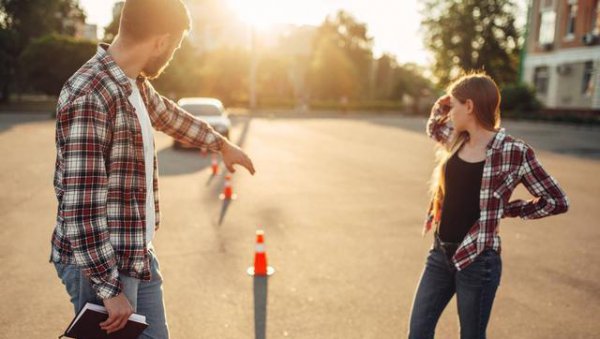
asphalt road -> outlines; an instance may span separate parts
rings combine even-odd
[[[154,240],[164,279],[165,299],[172,338],[255,338],[254,317],[266,320],[266,338],[404,338],[412,300],[432,240],[430,234],[423,239],[420,233],[427,202],[427,182],[434,164],[433,143],[424,136],[424,118],[352,115],[345,118],[236,118],[232,139],[242,145],[253,158],[258,173],[253,177],[241,169],[233,176],[233,188],[239,198],[226,206],[217,197],[222,190],[223,176],[210,177],[210,160],[195,152],[173,150],[169,136],[155,134],[160,162],[162,225]],[[561,184],[573,204],[568,214],[535,221],[503,220],[500,233],[503,241],[503,273],[488,329],[488,338],[595,338],[600,332],[597,316],[600,312],[600,207],[600,128],[508,121],[505,125],[510,133],[531,143],[545,167]],[[72,307],[48,257],[56,207],[52,184],[54,160],[54,122],[45,116],[0,114],[0,280],[0,338],[56,338],[72,318]],[[265,229],[268,261],[278,271],[266,282],[255,283],[245,272],[253,259],[255,229]],[[459,338],[455,298],[451,301],[437,326],[438,338]],[[528,197],[521,186],[512,197]]]

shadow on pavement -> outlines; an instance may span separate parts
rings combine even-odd
[[[232,123],[234,124],[234,125],[243,123],[244,125],[241,133],[240,134],[236,143],[239,147],[243,148],[244,143],[245,143],[252,119],[253,118],[246,117],[242,117],[244,118],[238,118],[234,119]]]
[[[211,166],[211,160],[210,156],[202,156],[199,150],[180,150],[173,147],[168,147],[158,151],[159,165],[159,175],[163,176],[180,175],[187,174],[200,171]]]
[[[173,147],[168,147],[158,151],[159,165],[159,173],[161,176],[182,175],[201,171],[211,166],[211,159],[210,154],[203,156],[198,149],[177,149]],[[248,135],[251,118],[239,118],[234,120],[233,125],[243,124],[242,130],[236,144],[242,147]],[[224,178],[219,175],[219,185],[216,186],[218,190],[223,182]],[[221,161],[220,160],[220,171],[226,171]],[[210,178],[206,185],[210,184],[214,178]]]
[[[242,148],[244,144],[247,139],[251,123],[252,118],[241,117],[243,118],[236,118],[233,123],[234,125],[239,124],[243,124],[242,130],[235,144]],[[211,194],[213,194],[216,196],[221,193],[224,186],[225,180],[225,174],[229,173],[227,169],[224,165],[222,161],[219,161],[219,173],[216,184],[212,188]],[[238,165],[236,165],[236,171],[245,171],[246,169],[242,168]],[[209,178],[209,182],[207,182],[207,185],[214,180]],[[208,161],[208,166],[210,166],[210,157]],[[234,178],[234,175],[232,175],[232,183]],[[235,193],[235,187],[234,190]]]
[[[219,227],[221,225],[223,221],[229,206],[231,204],[232,200],[228,199],[224,199],[223,202],[222,206],[218,223]]]
[[[267,304],[267,297],[268,277],[262,276],[253,276],[254,300],[255,330],[255,339],[266,339],[266,326]]]
[[[209,186],[212,181],[213,181],[215,177],[219,176],[219,174],[211,174],[208,179],[205,185],[205,186]]]

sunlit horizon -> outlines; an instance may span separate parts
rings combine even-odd
[[[338,10],[342,9],[350,13],[359,21],[367,24],[369,35],[374,38],[373,53],[377,57],[385,53],[393,54],[401,64],[411,62],[423,65],[429,65],[431,57],[429,53],[424,47],[419,30],[421,17],[417,1],[391,2],[384,0],[372,0],[368,2],[356,0],[306,0],[301,2],[291,1],[256,0],[252,1],[242,0],[224,0],[239,19],[261,30],[267,31],[272,27],[279,24],[308,25],[319,26],[327,16],[335,14]],[[94,0],[79,0],[86,13],[89,23],[98,24],[100,37],[105,26],[109,24],[112,18],[112,7],[117,0],[98,1]]]
[[[319,26],[328,15],[335,14],[338,10],[342,9],[352,14],[360,22],[367,23],[369,35],[374,38],[373,52],[377,58],[384,53],[393,54],[400,63],[414,63],[424,66],[431,64],[434,60],[431,54],[424,46],[420,25],[422,16],[420,12],[421,6],[418,0],[397,1],[377,0],[364,1],[358,0],[306,0],[302,1],[268,0],[225,0],[225,2],[241,20],[261,30],[267,30],[271,27],[280,24],[310,25]],[[112,7],[117,0],[98,1],[94,0],[79,0],[86,13],[89,23],[98,24],[100,37],[104,28],[109,24],[112,18]],[[516,0],[519,7],[517,18],[518,25],[522,25],[524,21],[525,7],[525,0]]]

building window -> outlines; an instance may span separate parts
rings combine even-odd
[[[539,39],[539,43],[543,45],[550,44],[554,43],[555,24],[556,14],[553,10],[548,10],[540,13]]]
[[[534,78],[533,80],[536,91],[536,93],[544,95],[547,94],[548,88],[549,77],[549,73],[548,66],[542,66],[540,67],[536,67],[534,70]]]
[[[576,26],[576,19],[577,15],[578,7],[577,1],[570,0],[567,5],[567,17],[566,34],[565,34],[567,38],[572,38],[575,36]]]
[[[593,18],[594,25],[593,30],[594,34],[600,34],[600,5],[597,0],[595,5],[596,9],[596,14],[594,20]]]
[[[589,95],[593,94],[591,93],[593,86],[593,82],[594,66],[592,61],[587,61],[589,62],[585,62],[584,67],[582,80],[582,84],[581,93],[583,94]]]

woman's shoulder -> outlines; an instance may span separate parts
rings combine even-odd
[[[502,141],[502,148],[501,146],[502,151],[507,151],[523,153],[532,152],[533,148],[528,143],[521,139],[510,134],[503,130],[504,134],[504,137]]]
[[[504,135],[501,136],[502,140],[500,141],[499,146],[496,150],[497,154],[493,158],[493,165],[498,171],[498,176],[502,173],[511,173],[517,175],[521,170],[523,165],[529,161],[526,159],[533,157],[533,148],[528,143],[521,139],[503,131]]]

